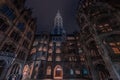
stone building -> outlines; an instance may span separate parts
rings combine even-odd
[[[93,80],[120,80],[120,36],[120,11],[119,13],[120,6],[118,5],[119,3],[119,1],[115,0],[116,1],[108,0],[80,0],[78,8],[77,20],[79,24],[80,32],[80,42],[82,45],[83,51],[88,55],[87,57],[91,72]]]
[[[32,18],[31,14],[31,10],[24,7],[25,0],[0,0],[0,80],[3,80],[15,78],[19,80],[22,76],[22,72],[24,65],[26,61],[26,59],[31,48],[31,46],[33,42],[35,32],[36,22],[35,24],[35,19]]]
[[[72,34],[66,34],[66,31],[64,30],[62,17],[59,11],[58,11],[55,17],[54,22],[54,26],[52,31],[50,32],[52,33],[44,32],[38,35],[36,35],[36,38],[33,44],[33,49],[32,47],[31,53],[29,56],[28,61],[26,65],[26,66],[30,66],[28,67],[30,71],[28,71],[29,76],[27,75],[26,77],[30,77],[28,78],[37,80],[35,79],[54,80],[52,79],[59,80],[64,79],[69,80],[67,79],[82,80],[86,80],[91,79],[91,73],[89,69],[89,65],[88,67],[87,62],[86,56],[82,50],[81,45],[79,42],[80,38],[79,35],[80,34],[76,32]]]

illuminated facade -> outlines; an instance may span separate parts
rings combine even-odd
[[[79,42],[80,38],[79,37],[79,33],[75,33],[67,35],[63,27],[63,21],[60,13],[58,10],[56,17],[55,15],[54,23],[54,27],[51,33],[45,32],[41,33],[43,34],[36,35],[36,38],[33,44],[33,49],[32,47],[31,53],[29,56],[28,61],[26,65],[28,65],[30,66],[29,77],[31,79],[39,79],[60,80],[64,79],[85,80],[91,79],[91,73],[89,69],[89,66],[87,65],[86,56],[82,50],[81,45]]]
[[[15,79],[20,80],[22,77],[22,71],[27,57],[32,44],[34,38],[35,26],[35,21],[32,17],[31,15],[31,11],[29,9],[25,9],[24,6],[25,0],[0,0],[0,80],[11,80]]]
[[[119,1],[105,0],[81,0],[79,4],[78,11],[77,19],[80,27],[80,41],[82,45],[83,51],[88,55],[87,57],[91,72],[93,80],[120,80],[120,36],[120,13],[119,11],[120,7],[118,4],[120,3],[116,3]]]

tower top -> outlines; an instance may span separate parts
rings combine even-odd
[[[54,27],[59,26],[59,27],[63,27],[63,20],[59,10],[58,10],[54,20]]]

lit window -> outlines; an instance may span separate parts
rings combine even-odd
[[[53,46],[53,45],[52,41],[49,45],[49,46]]]
[[[50,55],[48,58],[48,61],[52,61],[52,57]]]
[[[68,40],[74,40],[76,38],[72,37],[67,37]]]
[[[58,47],[56,50],[56,53],[61,53],[61,51]]]
[[[47,41],[44,41],[44,44],[47,44]]]
[[[73,69],[70,69],[70,74],[73,75],[74,73]]]
[[[45,51],[46,53],[47,50],[46,46],[45,48],[44,46],[43,51]]]
[[[115,46],[115,43],[109,43],[110,46]]]
[[[40,46],[38,51],[42,51],[42,46],[41,48]]]
[[[120,54],[120,50],[117,48],[113,47],[112,50],[113,50],[115,54]]]
[[[116,54],[120,54],[120,49],[117,47],[120,47],[120,42],[112,43],[113,42],[109,43],[109,44],[114,52]]]
[[[75,70],[75,72],[78,76],[80,74],[80,70]]]
[[[57,41],[56,46],[60,46],[61,45],[59,41],[58,43]]]
[[[48,66],[47,69],[47,73],[46,71],[47,75],[51,75],[51,66]]]
[[[61,60],[60,56],[57,56],[56,59],[56,61],[61,61]]]
[[[85,68],[82,69],[82,74],[84,75],[88,75],[88,70]]]
[[[47,52],[52,53],[53,52],[52,49],[48,49],[50,50]]]
[[[36,48],[34,48],[31,50],[31,54],[37,53],[36,52]]]

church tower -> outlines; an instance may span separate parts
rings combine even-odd
[[[55,41],[58,40],[56,41],[60,40],[63,41],[65,38],[66,32],[63,27],[63,20],[61,15],[59,11],[60,10],[58,10],[54,20],[54,27],[51,34],[54,35],[59,36],[59,38],[54,37],[53,40]]]

